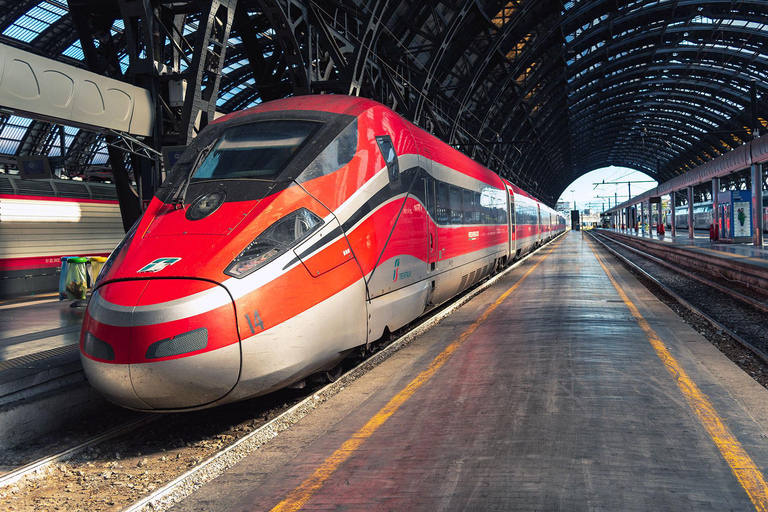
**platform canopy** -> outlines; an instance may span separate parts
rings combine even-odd
[[[551,204],[574,179],[596,168],[612,165],[638,168],[662,183],[750,140],[754,127],[768,128],[768,3],[764,0],[619,0],[407,1],[300,0],[178,1],[94,0],[0,1],[0,42],[71,64],[87,67],[80,34],[102,27],[95,49],[120,64],[101,71],[141,86],[148,72],[130,45],[148,34],[127,21],[138,3],[149,5],[168,33],[189,34],[221,4],[236,9],[223,62],[215,64],[222,77],[217,93],[216,109],[224,113],[283,96],[324,92],[361,95],[377,99]],[[60,156],[62,145],[69,169],[108,163],[102,135],[0,113],[0,153],[11,156],[38,153]],[[155,74],[184,73],[185,60],[161,62],[163,51],[152,69]],[[155,42],[193,55],[192,42],[164,37]],[[196,8],[179,23],[173,12],[190,12],[190,4]],[[752,111],[751,89],[755,87],[757,108]]]

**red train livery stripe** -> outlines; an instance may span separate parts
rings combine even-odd
[[[66,257],[79,256],[75,254],[69,255],[43,256],[23,258],[6,258],[0,259],[0,271],[6,271],[32,269],[55,269],[61,267],[61,259]],[[99,253],[97,254],[90,254],[87,256],[93,256],[104,257],[109,256],[109,253]]]

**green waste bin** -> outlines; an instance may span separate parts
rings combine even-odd
[[[67,259],[68,265],[65,288],[68,300],[86,299],[87,285],[87,272],[86,265],[89,260],[87,257],[71,257]]]

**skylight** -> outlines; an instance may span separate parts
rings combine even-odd
[[[1,33],[5,36],[25,42],[30,42],[37,38],[41,33],[68,13],[68,9],[64,5],[57,2],[43,1],[28,11],[7,28]]]

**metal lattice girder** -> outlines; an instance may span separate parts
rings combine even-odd
[[[212,105],[224,113],[283,96],[312,93],[360,94],[380,101],[550,203],[578,176],[605,165],[625,165],[640,169],[663,181],[741,146],[756,128],[768,130],[768,3],[763,0],[514,0],[392,1],[378,0],[238,0],[229,37],[219,42],[226,51],[219,53],[220,87],[200,108],[209,113]],[[90,68],[118,77],[128,65],[127,80],[139,81],[143,76],[171,74],[197,84],[194,66],[196,31],[207,23],[210,1],[165,2],[158,0],[48,1],[61,18],[50,23],[19,22],[39,1],[0,2],[0,41],[69,62],[77,60],[71,46],[81,32],[92,38],[80,38]],[[168,105],[165,89],[172,78],[162,78],[157,93],[165,143],[183,136],[196,114]],[[150,23],[133,26],[118,5],[133,4]],[[40,130],[28,130],[24,148],[44,148],[53,135],[37,140]],[[165,32],[177,34],[143,50],[143,64],[136,37],[145,42]],[[90,5],[85,27],[77,7]],[[751,106],[750,91],[754,86],[757,96],[756,116]],[[116,19],[125,19],[125,31],[111,24]]]

